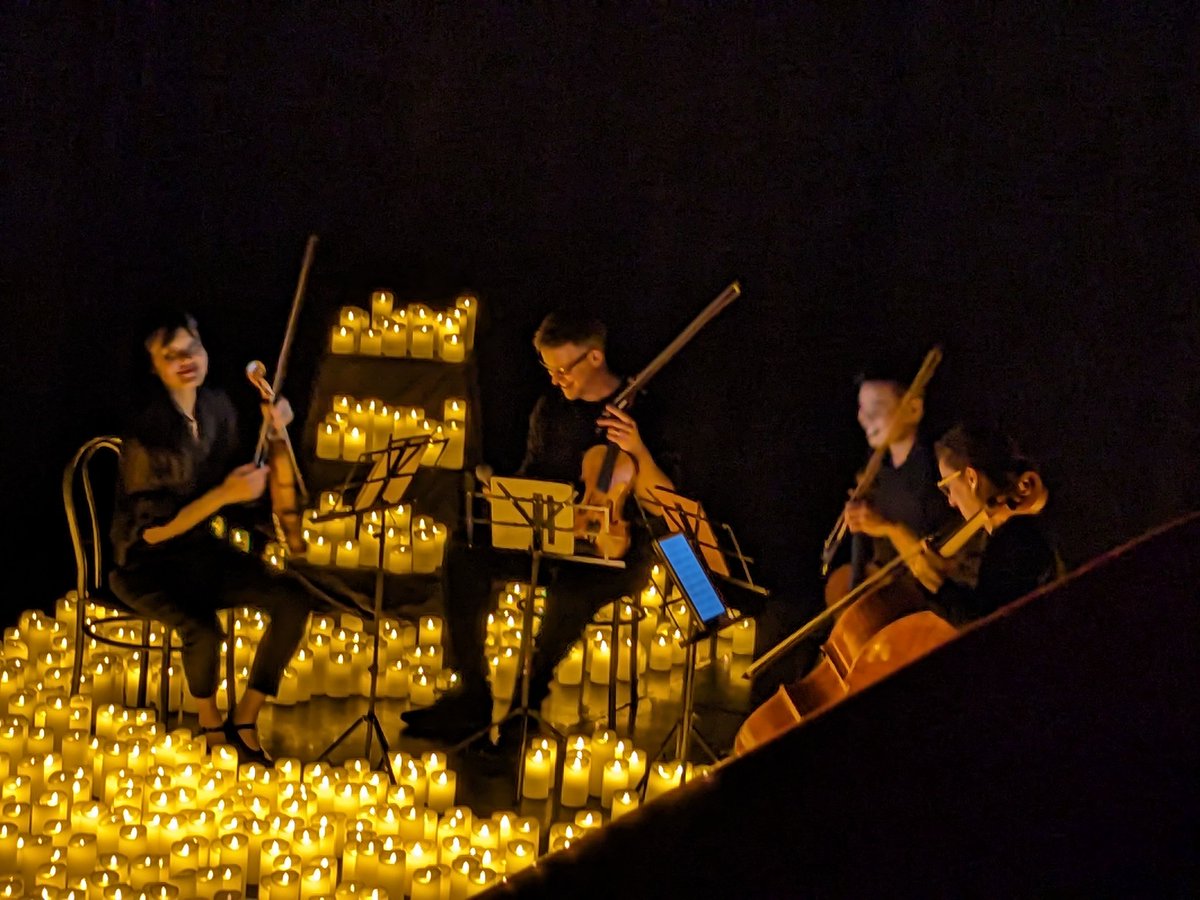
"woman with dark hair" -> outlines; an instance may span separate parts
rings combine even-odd
[[[239,442],[236,410],[225,392],[205,385],[209,361],[194,318],[183,310],[164,310],[149,322],[142,333],[154,383],[147,403],[135,415],[124,436],[111,535],[115,566],[108,579],[113,592],[129,607],[179,631],[187,686],[197,702],[200,727],[209,739],[225,737],[245,760],[269,761],[257,737],[256,722],[266,698],[277,692],[282,673],[303,638],[313,599],[300,583],[269,570],[262,560],[213,537],[205,523],[225,507],[257,500],[265,491],[269,470],[252,462],[234,467]],[[216,703],[222,631],[216,610],[244,605],[262,608],[271,618],[253,662],[246,692],[225,718]],[[273,428],[285,428],[293,414],[282,398],[268,411]]]
[[[1039,525],[1036,512],[1040,511],[1040,503],[1023,511],[1029,514],[1013,514],[1014,508],[1033,498],[1028,496],[1031,481],[1040,485],[1035,465],[1024,456],[1010,437],[989,425],[959,424],[949,430],[934,446],[941,479],[937,485],[966,522],[978,516],[989,535],[979,568],[977,584],[973,588],[942,577],[947,562],[936,552],[926,551],[923,559],[930,565],[912,569],[923,585],[933,593],[929,606],[953,625],[962,625],[987,615],[1063,574],[1061,561]]]

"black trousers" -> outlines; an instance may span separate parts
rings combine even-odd
[[[252,664],[247,687],[269,695],[276,694],[284,670],[305,635],[309,615],[317,600],[299,581],[268,568],[262,560],[207,535],[188,536],[148,548],[136,548],[127,564],[112,571],[108,580],[113,593],[131,608],[178,631],[182,645],[183,666],[191,695],[205,699],[217,693],[220,647],[224,634],[216,611],[227,608],[244,606],[260,608],[270,617]]]
[[[636,596],[649,581],[650,555],[632,548],[623,570],[542,556],[537,585],[548,589],[548,599],[533,661],[530,689],[531,704],[536,707],[548,692],[554,669],[602,605],[627,594]],[[452,660],[469,692],[486,689],[484,650],[487,614],[494,605],[496,582],[530,580],[532,558],[527,554],[495,550],[478,544],[473,547],[458,539],[450,544],[444,569],[446,610]]]

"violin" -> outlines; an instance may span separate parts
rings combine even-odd
[[[630,541],[629,523],[623,518],[626,502],[637,478],[637,465],[632,456],[609,440],[586,451],[583,458],[581,480],[584,486],[582,498],[575,512],[575,533],[578,538],[590,544],[606,558],[622,558],[629,549]],[[628,410],[637,392],[713,318],[741,294],[740,284],[735,281],[728,286],[661,352],[645,368],[629,381],[610,403],[618,409]]]
[[[255,452],[255,462],[270,465],[269,489],[272,507],[272,517],[278,538],[294,556],[304,555],[307,545],[303,534],[302,511],[309,498],[286,427],[278,431],[271,427],[270,408],[275,402],[284,378],[288,356],[294,338],[318,239],[316,234],[309,236],[273,381],[268,383],[266,365],[256,360],[246,365],[247,378],[259,391],[264,407],[264,421],[259,434]]]
[[[923,396],[927,385],[942,360],[943,352],[940,346],[935,346],[927,354],[917,374],[897,405],[897,414],[893,418],[884,439],[874,451],[858,478],[847,502],[855,502],[864,500],[878,476],[888,449],[906,423],[900,413],[914,400]],[[821,575],[826,578],[848,529],[843,509],[823,545]],[[848,576],[849,570],[842,576]]]
[[[807,718],[888,675],[952,638],[958,630],[926,607],[921,591],[912,578],[898,579],[911,558],[933,548],[931,537],[907,555],[895,558],[748,668],[745,677],[749,677],[840,613],[840,617],[822,647],[822,658],[810,673],[792,685],[782,686],[747,718],[735,737],[734,754],[740,755],[795,727]],[[978,531],[988,525],[993,530],[1013,516],[1040,514],[1049,496],[1039,475],[1031,470],[1018,477],[1008,491],[993,498],[938,546],[935,552],[945,560],[955,556]]]
[[[266,368],[262,362],[255,360],[246,366],[247,377],[258,390],[265,405],[265,446],[255,457],[259,465],[266,464],[270,466],[269,489],[273,520],[277,537],[293,555],[305,554],[307,545],[303,535],[302,510],[308,496],[286,428],[277,430],[269,425],[270,409],[276,398],[274,390],[266,378]]]

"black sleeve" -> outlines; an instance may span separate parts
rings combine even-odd
[[[546,395],[542,395],[536,402],[530,415],[525,452],[522,461],[515,474],[519,477],[537,477],[540,468],[545,458],[546,448],[546,405],[548,401]]]
[[[978,583],[974,589],[948,579],[929,602],[935,611],[952,624],[960,626],[988,615],[1005,605],[1019,599],[1050,580],[1057,571],[1055,554],[1031,520],[1018,519],[998,529],[989,539],[980,564]]]

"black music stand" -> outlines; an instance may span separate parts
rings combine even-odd
[[[754,561],[743,554],[731,526],[722,522],[721,527],[729,536],[733,549],[732,553],[722,548],[716,538],[712,521],[697,501],[665,488],[657,487],[650,490],[662,507],[664,518],[670,522],[672,528],[686,537],[710,575],[740,590],[766,597],[769,592],[754,583],[748,566]],[[687,780],[687,763],[693,741],[700,746],[712,762],[718,762],[718,755],[696,727],[695,696],[696,673],[698,669],[697,645],[706,638],[716,641],[718,633],[706,631],[690,598],[684,593],[689,609],[689,632],[685,637],[685,657],[683,701],[680,717],[668,732],[659,748],[647,764],[646,773],[635,789],[643,790],[652,767],[662,756],[672,737],[676,738],[677,758],[684,766],[681,784]],[[727,556],[736,559],[745,576],[745,580],[732,577],[725,562]],[[675,625],[679,626],[664,596],[664,606]]]
[[[373,512],[384,511],[400,502],[407,491],[427,444],[442,442],[444,452],[447,439],[423,434],[405,438],[390,438],[385,449],[362,454],[359,464],[367,460],[372,463],[369,472],[361,481],[355,481],[353,472],[346,478],[343,495],[358,488],[352,509],[313,517],[314,524],[354,517],[357,530],[362,528],[365,517]],[[366,726],[364,757],[370,760],[373,737],[377,736],[381,746],[380,767],[384,769],[393,785],[397,783],[389,755],[390,747],[376,711],[378,696],[379,657],[385,576],[385,534],[379,534],[373,608],[374,634],[367,710],[350,724],[317,758],[323,761],[362,724]]]
[[[548,552],[547,548],[561,542],[563,526],[555,523],[557,518],[565,509],[573,511],[578,508],[572,501],[551,496],[561,486],[556,483],[546,483],[546,491],[533,488],[528,496],[516,495],[501,478],[493,481],[493,492],[484,492],[483,497],[493,499],[502,495],[513,507],[521,522],[499,522],[492,518],[484,521],[474,517],[470,524],[490,524],[494,531],[497,526],[520,528],[527,539],[526,552],[530,553],[530,588],[522,604],[521,688],[519,705],[513,706],[499,721],[490,723],[455,746],[453,751],[459,751],[473,744],[515,718],[521,718],[521,749],[526,746],[531,719],[552,735],[557,743],[564,741],[564,735],[541,716],[540,712],[529,707],[529,700],[534,644],[534,603],[542,559]],[[624,568],[624,561],[588,557],[552,552],[553,558]],[[524,770],[524,755],[519,752],[516,782],[516,801],[520,802],[523,792]],[[570,531],[572,547],[574,543],[573,527]]]

